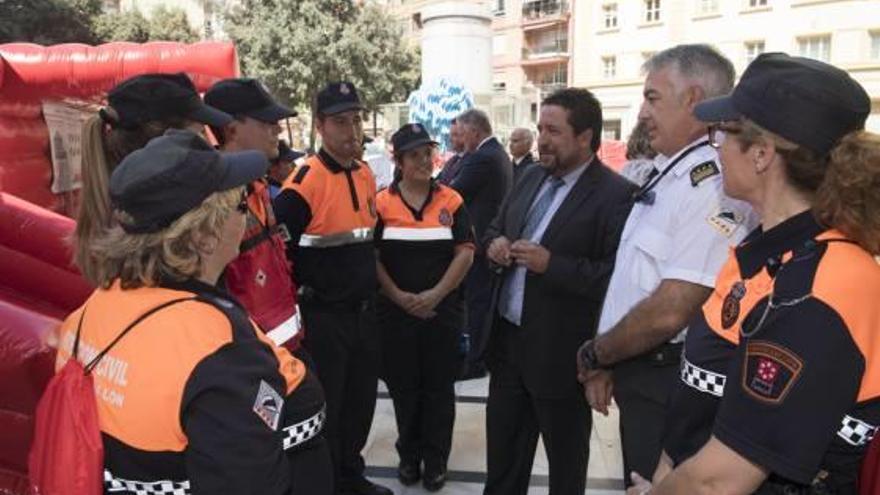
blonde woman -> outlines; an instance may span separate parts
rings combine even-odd
[[[264,154],[252,151],[220,155],[195,132],[172,130],[125,157],[109,179],[109,190],[115,225],[98,231],[88,246],[94,261],[92,274],[99,287],[83,306],[67,318],[60,330],[59,369],[73,355],[93,374],[105,457],[105,493],[130,493],[253,494],[332,494],[332,475],[329,452],[322,434],[324,395],[315,377],[286,351],[271,344],[236,301],[215,286],[225,266],[236,257],[245,226],[245,185],[264,175],[268,165]]]
[[[184,73],[174,74],[146,74],[133,77],[119,84],[108,93],[108,104],[88,120],[83,129],[82,185],[76,228],[73,238],[75,262],[87,280],[97,285],[98,281],[94,272],[98,261],[90,252],[90,240],[112,222],[108,185],[109,176],[122,159],[131,152],[141,148],[150,140],[161,135],[168,129],[189,129],[195,132],[203,132],[204,125],[221,126],[231,123],[232,117],[218,110],[203,104],[191,80]]]

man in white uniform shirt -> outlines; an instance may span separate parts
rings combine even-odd
[[[625,481],[630,484],[630,472],[653,473],[660,455],[665,409],[678,372],[681,346],[689,319],[697,313],[707,298],[730,247],[736,245],[755,223],[748,205],[724,196],[716,151],[708,145],[706,127],[692,116],[694,106],[705,99],[730,93],[736,72],[728,59],[707,45],[679,45],[658,53],[644,64],[647,75],[639,118],[647,128],[653,149],[660,153],[653,170],[634,198],[636,202],[626,222],[595,339],[585,342],[578,353],[579,372],[590,406],[606,415],[612,392],[619,407]]]

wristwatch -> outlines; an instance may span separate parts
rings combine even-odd
[[[590,340],[582,347],[579,353],[579,361],[582,367],[588,370],[606,369],[607,367],[600,365],[595,350],[595,340]]]

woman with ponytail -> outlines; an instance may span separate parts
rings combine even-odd
[[[651,483],[634,473],[629,494],[751,494],[856,494],[858,469],[880,420],[880,261],[880,137],[862,130],[872,104],[863,88],[843,71],[818,61],[777,53],[761,55],[749,66],[731,95],[704,102],[695,108],[696,117],[708,124],[709,143],[720,150],[725,193],[748,202],[761,217],[761,225],[733,251],[700,315],[690,323],[682,361],[681,377],[668,412],[663,456]],[[732,220],[721,210],[706,219],[723,233]]]
[[[109,176],[125,156],[145,146],[148,141],[163,134],[169,129],[189,129],[202,134],[204,125],[223,126],[232,121],[231,116],[203,104],[193,84],[184,73],[174,74],[147,74],[133,77],[117,85],[108,93],[108,104],[86,122],[83,133],[82,172],[83,180],[76,226],[73,238],[75,262],[87,280],[96,285],[99,280],[95,272],[96,261],[91,253],[90,241],[112,223],[109,195]]]

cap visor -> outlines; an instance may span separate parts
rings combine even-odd
[[[306,155],[305,153],[293,150],[290,151],[279,156],[279,158],[289,161],[294,161]]]
[[[407,151],[428,144],[439,145],[439,143],[430,139],[421,139],[414,141],[410,142],[405,145],[400,147],[399,149],[395,149],[395,152],[399,153]]]
[[[332,115],[352,110],[364,110],[364,107],[360,103],[352,102],[347,102],[329,106],[326,108],[318,111],[325,115]]]
[[[266,174],[269,164],[268,160],[263,152],[250,150],[248,151],[221,153],[221,163],[225,166],[226,170],[225,176],[221,182],[220,189],[225,190],[245,185],[250,183],[262,177]]]
[[[215,108],[202,104],[189,113],[188,117],[195,121],[214,127],[224,127],[233,121],[233,117],[228,114]]]
[[[694,108],[694,115],[700,121],[709,123],[739,120],[743,116],[734,108],[732,96],[724,96],[707,100],[700,103]]]
[[[280,105],[274,104],[261,109],[244,113],[248,116],[263,122],[274,123],[287,118],[296,116],[297,112]]]

